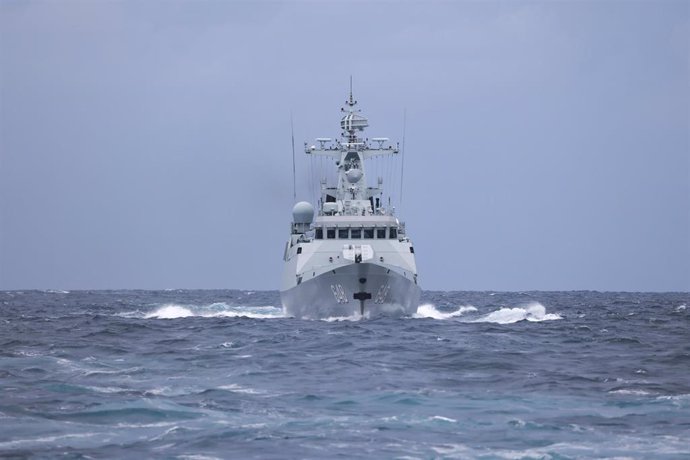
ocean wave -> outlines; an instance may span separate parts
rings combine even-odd
[[[66,295],[30,291],[22,298],[0,292],[4,317],[0,320],[0,390],[3,402],[0,415],[0,451],[9,457],[62,455],[85,456],[96,452],[108,457],[153,457],[190,458],[194,456],[248,457],[259,444],[265,457],[327,456],[387,458],[661,458],[688,458],[687,416],[690,412],[690,390],[685,383],[690,354],[686,322],[690,317],[690,297],[685,293],[530,292],[529,296],[507,293],[426,291],[417,316],[375,318],[371,321],[349,322],[223,318],[259,314],[282,317],[279,291],[219,291],[81,291]],[[325,317],[351,315],[354,311],[326,313]],[[630,299],[629,306],[613,303],[620,298]],[[360,315],[330,320],[357,321]]]
[[[474,306],[459,306],[456,310],[449,312],[444,312],[439,310],[432,304],[423,304],[418,307],[417,312],[413,316],[413,318],[429,318],[442,320],[462,316],[464,313],[478,311]]]
[[[635,396],[643,396],[649,395],[653,394],[649,392],[644,390],[638,389],[634,389],[624,388],[622,389],[618,389],[609,391],[610,394],[630,395]]]
[[[161,307],[154,311],[149,313],[144,316],[145,319],[149,319],[153,318],[160,319],[174,319],[195,316],[193,312],[189,309],[178,305],[166,305]]]
[[[133,391],[128,389],[119,387],[104,387],[96,386],[82,385],[81,387],[87,390],[98,393],[110,394],[125,393]]]
[[[560,315],[552,313],[547,314],[544,306],[537,302],[533,302],[524,307],[507,308],[503,308],[471,321],[474,322],[485,322],[501,324],[510,324],[525,320],[535,322],[558,320],[563,319]]]
[[[36,444],[44,444],[48,443],[52,444],[59,441],[72,440],[82,438],[89,438],[101,435],[100,433],[71,433],[49,436],[38,437],[23,439],[19,439],[1,442],[0,443],[0,449],[15,449],[20,448],[35,447]]]
[[[120,369],[112,369],[104,370],[100,369],[96,370],[90,370],[83,373],[84,376],[89,377],[93,376],[116,375],[129,375],[141,373],[146,370],[142,367],[130,367],[132,368]]]
[[[228,318],[241,317],[260,319],[282,318],[284,315],[282,308],[271,306],[233,306],[222,303],[216,303],[204,306],[167,304],[159,307],[152,311],[143,314],[140,312],[130,312],[121,314],[121,316],[142,317],[145,319],[174,319],[192,317],[217,318],[228,317]]]
[[[229,384],[227,385],[222,385],[217,387],[217,389],[236,393],[253,394],[253,395],[266,394],[265,391],[241,386],[236,384]]]
[[[657,401],[662,401],[667,402],[671,404],[676,407],[685,409],[690,407],[690,394],[679,394],[677,395],[665,395],[657,396]]]

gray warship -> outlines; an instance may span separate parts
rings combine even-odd
[[[317,138],[318,146],[305,143],[306,155],[329,157],[334,160],[337,171],[337,184],[329,184],[322,179],[317,213],[311,203],[303,201],[294,204],[290,238],[284,248],[284,269],[280,293],[282,305],[287,316],[311,319],[350,317],[373,317],[383,315],[407,316],[417,312],[421,291],[419,284],[413,244],[406,233],[405,224],[396,218],[394,207],[384,206],[382,178],[377,178],[375,186],[368,185],[364,161],[379,156],[399,155],[398,145],[391,144],[388,138],[364,138],[363,133],[369,121],[357,110],[351,87],[349,97],[341,110],[344,115],[340,121],[341,139]]]

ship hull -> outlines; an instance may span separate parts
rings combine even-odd
[[[417,312],[421,291],[415,280],[386,267],[373,263],[354,263],[324,273],[281,292],[281,300],[287,316],[309,319],[319,319],[357,316],[374,317],[383,315],[390,316],[408,316]]]

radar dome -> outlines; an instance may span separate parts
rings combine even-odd
[[[363,174],[361,169],[354,168],[347,171],[346,174],[347,179],[350,183],[354,184],[356,183],[362,178]]]
[[[293,208],[292,214],[294,223],[301,224],[309,224],[313,221],[314,213],[314,207],[308,202],[303,201],[297,203]]]

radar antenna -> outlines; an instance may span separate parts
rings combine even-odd
[[[400,189],[400,204],[402,207],[403,199],[403,190],[404,168],[404,162],[405,142],[406,120],[406,109],[404,109],[403,120],[402,146],[401,147],[401,166]]]
[[[292,149],[292,155],[293,177],[293,201],[296,201],[296,177],[295,154],[295,150],[294,133],[293,116],[291,111],[290,116],[291,127]]]
[[[350,89],[348,105],[352,107],[353,106],[356,104],[356,100],[355,102],[353,98],[352,85],[352,74],[350,77]]]

